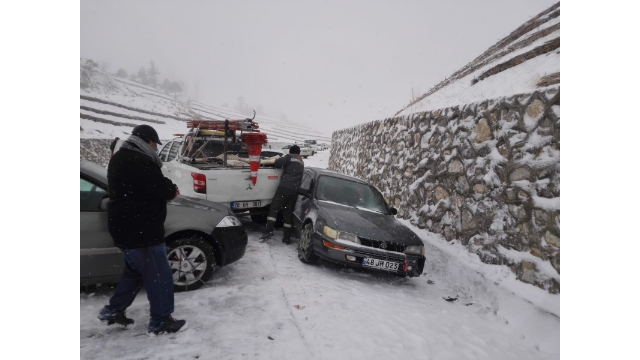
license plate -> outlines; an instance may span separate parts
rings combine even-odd
[[[364,258],[362,262],[362,265],[368,267],[387,270],[397,271],[399,267],[399,263],[379,259],[369,258]]]
[[[261,201],[247,201],[245,202],[231,202],[231,204],[230,208],[233,209],[239,209],[250,208],[261,207]]]

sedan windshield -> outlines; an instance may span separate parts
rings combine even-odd
[[[379,191],[372,186],[330,176],[321,176],[318,180],[317,190],[316,195],[318,200],[332,202],[348,206],[379,212],[385,214],[389,214],[390,212],[387,205]]]

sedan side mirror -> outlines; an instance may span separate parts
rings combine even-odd
[[[395,207],[391,207],[390,210],[392,215],[397,215],[398,212],[396,208]]]
[[[105,195],[101,200],[99,207],[99,210],[105,210],[105,212],[108,208],[108,205],[109,199],[108,195]]]

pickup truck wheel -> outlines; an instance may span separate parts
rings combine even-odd
[[[194,290],[200,288],[205,282],[209,280],[213,272],[216,263],[212,247],[203,239],[196,237],[180,238],[167,245],[167,257],[173,276],[174,288],[174,292],[180,292]]]
[[[255,223],[261,225],[265,225],[267,220],[267,214],[256,214],[252,211],[250,211],[250,216],[254,224]]]
[[[310,223],[306,223],[303,228],[300,236],[300,240],[298,250],[298,259],[304,263],[311,264],[316,263],[319,258],[314,252],[312,243],[313,225]]]

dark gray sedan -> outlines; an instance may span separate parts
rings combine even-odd
[[[175,292],[197,289],[209,279],[216,268],[233,263],[244,256],[248,239],[246,231],[244,227],[229,208],[223,205],[206,201],[180,196],[168,203],[165,230],[168,261],[173,273]],[[80,169],[80,285],[118,282],[124,267],[124,259],[119,249],[115,247],[108,230],[107,219],[108,190],[106,169],[95,163],[81,159]]]
[[[307,263],[314,263],[320,258],[336,263],[354,267],[383,271],[410,277],[418,276],[422,273],[425,261],[424,244],[418,236],[395,218],[396,209],[388,206],[380,192],[373,186],[362,180],[320,168],[305,168],[303,179],[293,218],[294,225],[300,236],[298,256],[301,261]]]

